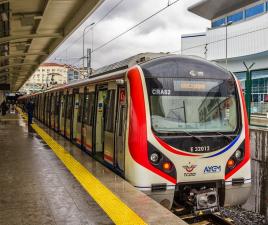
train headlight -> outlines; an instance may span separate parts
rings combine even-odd
[[[160,157],[158,153],[152,153],[150,156],[150,158],[151,162],[155,164],[159,162]]]
[[[245,156],[245,142],[243,141],[240,145],[234,152],[228,160],[226,164],[225,171],[225,175],[227,175],[229,173],[240,164],[243,160]]]
[[[229,159],[227,162],[228,169],[229,168],[233,168],[235,165],[235,161],[233,159]]]
[[[242,156],[242,153],[240,149],[239,149],[238,150],[237,149],[235,153],[235,157],[237,160],[241,160]]]
[[[165,162],[162,164],[162,168],[167,171],[170,171],[172,168],[173,167],[171,162]]]

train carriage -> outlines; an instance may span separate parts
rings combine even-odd
[[[147,61],[145,57],[138,56],[99,70],[89,78],[63,87],[55,88],[33,96],[21,97],[20,102],[33,98],[36,103],[37,118],[85,150],[93,157],[118,173],[139,189],[170,209],[174,202],[183,205],[188,205],[196,212],[207,212],[217,210],[218,206],[236,205],[245,202],[249,194],[251,184],[249,134],[246,110],[243,95],[235,76],[217,65],[196,57],[166,55]],[[137,59],[145,62],[137,63]]]

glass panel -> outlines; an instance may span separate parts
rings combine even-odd
[[[82,122],[83,110],[84,96],[84,94],[80,93],[79,96],[79,100],[78,115],[78,122],[81,123]]]
[[[228,80],[196,80],[164,78],[160,78],[156,79],[146,79],[147,86],[152,90],[147,93],[151,93],[149,97],[150,103],[152,127],[156,132],[161,133],[197,132],[234,132],[237,126],[237,110],[235,85],[234,81]]]
[[[243,19],[243,12],[242,11],[235,14],[231,15],[227,17],[227,22],[235,22],[239,21]]]
[[[224,24],[225,24],[225,18],[223,18],[212,22],[212,28],[218,27]]]
[[[264,12],[264,4],[262,4],[264,3],[260,4],[245,10],[245,16],[246,18],[251,17]]]
[[[89,94],[88,92],[85,96],[84,112],[83,115],[83,122],[86,124],[88,124],[88,117],[89,113],[88,115],[89,111],[88,113],[89,109],[88,111],[89,105]]]
[[[91,100],[89,108],[90,106],[90,118],[89,125],[92,126],[93,126],[94,118],[94,104],[95,94],[93,93],[91,93]]]
[[[63,102],[62,107],[63,107],[62,110],[62,117],[65,117],[66,101],[66,98],[67,100],[66,95],[65,95],[63,96],[62,97]]]
[[[71,119],[72,111],[72,101],[73,97],[74,96],[70,95],[68,97],[68,101],[67,105],[68,103],[67,108],[67,118],[70,119]]]
[[[94,106],[94,95],[95,97],[94,93],[87,93],[85,97],[84,114],[83,112],[84,118],[84,123],[91,126],[93,125]]]
[[[114,117],[115,99],[115,90],[108,90],[108,92],[107,96],[105,100],[105,114],[104,118],[106,119],[105,124],[105,131],[112,132],[114,131]]]

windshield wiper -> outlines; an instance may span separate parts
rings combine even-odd
[[[214,132],[222,136],[223,137],[224,137],[231,141],[234,140],[232,138],[220,132]]]
[[[201,137],[195,136],[190,133],[186,131],[178,131],[180,132],[172,131],[162,130],[158,130],[158,132],[161,131],[166,131],[165,135],[166,134],[169,135],[174,134],[172,135],[182,133],[186,134],[191,137],[197,139],[199,141],[203,141],[203,139]]]
[[[184,133],[192,137],[193,138],[197,139],[198,141],[202,141],[204,140],[200,137],[193,135],[190,133],[186,131],[181,131]]]

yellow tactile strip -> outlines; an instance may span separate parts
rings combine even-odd
[[[92,197],[98,204],[107,214],[115,224],[138,225],[146,224],[139,215],[138,215],[124,203],[95,177],[67,151],[59,144],[48,134],[36,124],[32,124],[32,127],[37,133],[49,146],[52,150],[68,169],[83,187]],[[17,109],[24,119],[28,117],[19,109]]]

